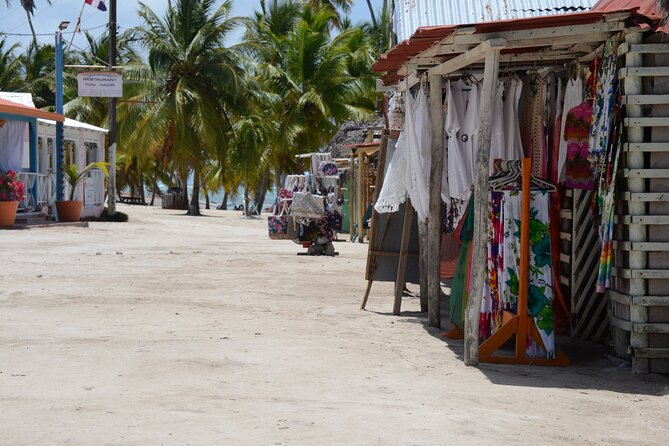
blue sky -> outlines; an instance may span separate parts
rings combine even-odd
[[[73,29],[82,6],[84,0],[53,0],[50,7],[46,0],[36,0],[37,7],[33,22],[37,33],[48,33],[52,35],[38,36],[39,42],[52,42],[54,32],[61,21],[68,20],[72,23],[69,30]],[[11,33],[30,33],[25,13],[20,6],[20,0],[12,0],[12,6],[8,8],[4,0],[0,0],[0,32]],[[139,21],[136,13],[138,0],[118,0],[118,23],[122,30],[138,25]],[[82,29],[101,27],[90,32],[97,33],[104,30],[103,26],[107,23],[108,14],[86,5],[82,17]],[[233,0],[233,15],[246,16],[259,6],[259,0]],[[354,23],[364,20],[369,20],[369,12],[365,0],[355,0],[351,16]],[[144,0],[144,3],[160,14],[166,9],[167,0]],[[10,42],[19,41],[24,47],[29,43],[30,37],[14,36],[7,36]],[[83,36],[75,36],[74,45],[83,45],[84,41]],[[378,10],[383,0],[373,0],[373,4]],[[241,35],[239,31],[232,39],[237,41]],[[71,34],[65,38],[70,41]]]

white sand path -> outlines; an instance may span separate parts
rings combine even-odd
[[[268,240],[264,221],[242,219],[236,212],[209,211],[209,217],[193,218],[158,209],[121,206],[131,217],[130,224],[91,224],[90,228],[54,228],[0,232],[0,445],[433,445],[456,444],[666,444],[669,437],[669,379],[660,376],[638,377],[605,358],[603,348],[577,352],[581,365],[562,369],[486,365],[479,369],[465,367],[461,360],[461,342],[446,343],[416,315],[391,316],[391,285],[374,285],[367,312],[357,310],[365,288],[364,273],[366,245],[338,243],[339,258],[296,257],[299,247],[291,242]],[[417,299],[406,300],[404,310],[418,311]]]

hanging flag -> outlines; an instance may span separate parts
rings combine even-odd
[[[101,11],[107,11],[106,5],[105,4],[105,0],[84,0],[86,4],[90,5],[94,7],[95,7]]]

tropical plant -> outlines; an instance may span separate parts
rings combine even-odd
[[[344,29],[343,25],[346,21],[347,15],[351,10],[353,4],[353,0],[303,0],[303,2],[309,5],[314,10],[326,11],[330,13],[329,21],[336,27],[340,29]]]
[[[330,30],[334,14],[331,8],[308,4],[301,6],[290,0],[261,1],[261,7],[246,23],[245,39],[247,52],[256,64],[248,70],[253,79],[249,86],[249,96],[253,105],[251,113],[264,117],[265,142],[256,164],[265,168],[258,173],[260,180],[256,195],[256,206],[261,205],[268,184],[262,184],[271,178],[270,171],[274,170],[274,178],[279,186],[284,173],[295,168],[295,155],[316,150],[333,135],[342,121],[363,118],[375,109],[375,81],[371,76],[372,53],[371,41],[360,28],[347,28],[336,35]]]
[[[53,45],[40,45],[35,42],[31,42],[26,49],[24,54],[20,55],[21,69],[23,74],[25,85],[24,90],[31,93],[35,104],[37,108],[43,108],[51,106],[55,106],[55,78],[53,74],[55,71],[55,49]]]
[[[344,31],[332,38],[326,25],[332,13],[326,10],[320,10],[315,12],[305,11],[304,15],[285,41],[285,52],[280,64],[266,64],[259,66],[259,79],[280,101],[277,105],[279,118],[278,132],[282,150],[288,150],[291,158],[296,154],[315,150],[332,137],[341,123],[346,120],[363,118],[373,111],[373,106],[360,106],[360,99],[373,94],[364,80],[351,69],[356,65],[351,49],[356,49],[355,61],[367,59],[363,54],[371,49],[358,40],[361,31],[355,28]]]
[[[14,91],[23,86],[23,80],[21,74],[21,63],[20,58],[16,57],[15,52],[19,47],[18,43],[9,46],[5,37],[0,40],[0,90],[9,91]]]
[[[387,52],[389,49],[391,44],[392,28],[392,17],[391,12],[385,1],[383,8],[378,12],[378,16],[375,14],[372,15],[372,22],[364,27],[366,33],[371,38],[373,46],[376,51],[377,55]]]
[[[126,136],[125,144],[141,156],[162,154],[164,161],[171,160],[184,185],[189,174],[193,172],[193,192],[189,211],[189,215],[199,215],[199,196],[202,168],[206,159],[216,156],[230,142],[225,138],[231,126],[230,110],[243,102],[243,76],[235,49],[224,47],[224,41],[240,20],[230,17],[231,1],[227,0],[214,10],[215,0],[175,0],[162,19],[146,5],[140,2],[139,15],[145,24],[133,31],[148,53],[148,66],[139,66],[126,70],[126,77],[141,84],[141,90],[135,93],[123,114],[122,134]]]
[[[65,181],[70,187],[70,192],[69,201],[74,201],[76,188],[86,177],[88,173],[95,169],[99,169],[106,176],[108,176],[108,163],[104,162],[94,162],[89,164],[80,171],[76,163],[68,164],[63,167],[63,177]]]

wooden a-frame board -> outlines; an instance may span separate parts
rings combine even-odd
[[[395,282],[393,314],[399,315],[401,310],[402,296],[406,283],[418,283],[419,279],[419,239],[415,213],[409,199],[406,203],[401,205],[398,212],[389,214],[380,214],[374,209],[372,216],[367,260],[366,277],[368,283],[361,307],[364,311],[374,281]],[[388,154],[389,144],[394,144],[398,136],[397,132],[384,130],[379,156],[379,167],[376,182],[374,202],[377,198],[382,187],[389,159]]]

